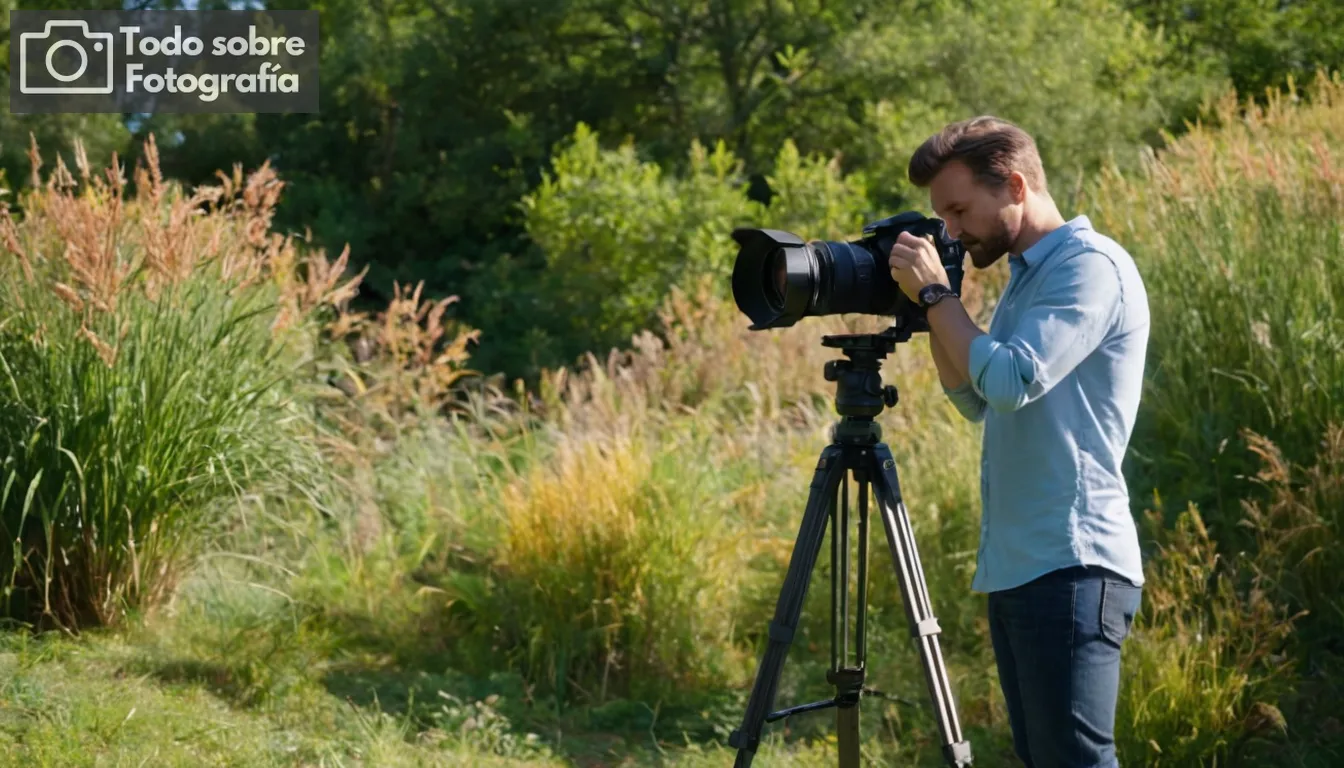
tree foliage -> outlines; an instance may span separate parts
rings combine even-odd
[[[1125,0],[1125,6],[1151,28],[1160,31],[1169,44],[1169,65],[1190,71],[1198,70],[1229,78],[1240,94],[1259,99],[1265,97],[1265,90],[1285,84],[1290,77],[1300,84],[1309,82],[1318,68],[1338,69],[1344,66],[1344,3],[1331,0]]]

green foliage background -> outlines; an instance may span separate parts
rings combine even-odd
[[[145,134],[156,132],[166,174],[191,184],[210,180],[218,169],[270,160],[290,184],[276,222],[334,251],[349,243],[356,266],[370,266],[364,297],[374,305],[391,296],[393,282],[424,280],[430,293],[462,295],[458,314],[483,332],[478,362],[485,368],[534,379],[542,368],[572,363],[585,350],[627,341],[632,329],[652,323],[653,297],[684,276],[725,267],[728,223],[777,223],[784,211],[770,202],[792,170],[777,165],[790,156],[863,189],[859,217],[878,217],[923,204],[906,183],[903,161],[922,139],[946,121],[991,112],[1019,122],[1039,139],[1057,195],[1067,206],[1082,179],[1109,158],[1131,165],[1142,145],[1158,145],[1228,82],[1247,93],[1344,62],[1339,4],[1329,0],[1271,3],[1261,0],[1202,0],[1181,4],[1144,0],[520,0],[296,1],[264,4],[321,13],[322,113],[315,115],[0,116],[0,162],[12,183],[24,183],[29,130],[49,152],[82,135],[97,167],[115,150],[134,159]],[[705,213],[633,206],[640,195],[675,196],[678,186],[729,173],[746,201],[704,201]],[[596,189],[583,193],[592,215],[577,218],[569,232],[555,217],[580,201],[570,186],[580,177]],[[611,222],[590,260],[572,251],[598,218]],[[658,232],[658,248],[629,255],[621,232]],[[597,273],[617,289],[578,295],[571,288]],[[6,2],[4,8],[60,7],[62,2]],[[177,7],[179,2],[143,0],[136,6]]]

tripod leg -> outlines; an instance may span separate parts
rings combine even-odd
[[[949,765],[958,767],[970,765],[972,761],[970,746],[963,738],[951,688],[938,639],[940,629],[934,616],[906,507],[902,498],[894,459],[887,445],[880,443],[873,449],[875,491],[888,541],[899,579],[904,604],[912,635],[918,643],[935,714],[943,740],[943,755]]]
[[[860,710],[862,683],[864,670],[863,625],[865,606],[864,582],[866,573],[867,503],[868,484],[861,470],[857,478],[859,482],[859,538],[858,567],[859,596],[857,606],[856,657],[854,665],[850,665],[848,639],[849,615],[848,609],[849,569],[848,535],[849,509],[848,477],[843,480],[841,494],[839,535],[833,534],[832,538],[841,548],[838,571],[841,575],[838,602],[833,600],[832,617],[836,621],[837,607],[842,630],[838,665],[835,660],[834,648],[831,680],[837,685],[836,731],[839,768],[860,768]]]
[[[849,706],[845,706],[837,708],[837,755],[839,768],[860,768],[860,705],[858,701]]]
[[[811,483],[809,496],[786,576],[769,629],[769,643],[760,663],[741,727],[730,735],[729,745],[738,750],[735,768],[749,768],[760,742],[763,725],[773,706],[782,667],[797,627],[814,566],[821,549],[830,509],[841,479],[847,471],[841,447],[833,445],[823,449]]]

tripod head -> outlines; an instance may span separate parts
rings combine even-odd
[[[840,349],[849,359],[827,361],[823,373],[826,380],[837,382],[836,411],[843,418],[836,427],[835,438],[837,442],[854,442],[875,443],[881,440],[880,427],[873,420],[886,407],[894,407],[900,397],[894,385],[883,385],[880,372],[881,360],[894,351],[897,344],[908,341],[913,333],[907,328],[892,327],[880,333],[832,335],[823,336],[822,345]]]

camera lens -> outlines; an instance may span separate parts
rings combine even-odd
[[[786,256],[782,248],[773,251],[767,260],[766,275],[765,283],[770,291],[769,298],[771,305],[777,309],[783,310],[787,279],[787,269]]]
[[[803,240],[800,236],[778,229],[735,228],[732,235],[739,248],[732,274],[731,290],[739,309],[751,319],[751,330],[788,327],[804,317],[854,313],[893,317],[896,326],[920,330],[921,312],[918,305],[908,299],[891,276],[886,262],[893,243],[902,231],[918,235],[933,234],[942,239],[945,234],[941,220],[929,219],[913,210],[865,225],[862,238],[853,241]],[[959,290],[963,252],[955,242],[940,247],[940,255],[954,291]]]

